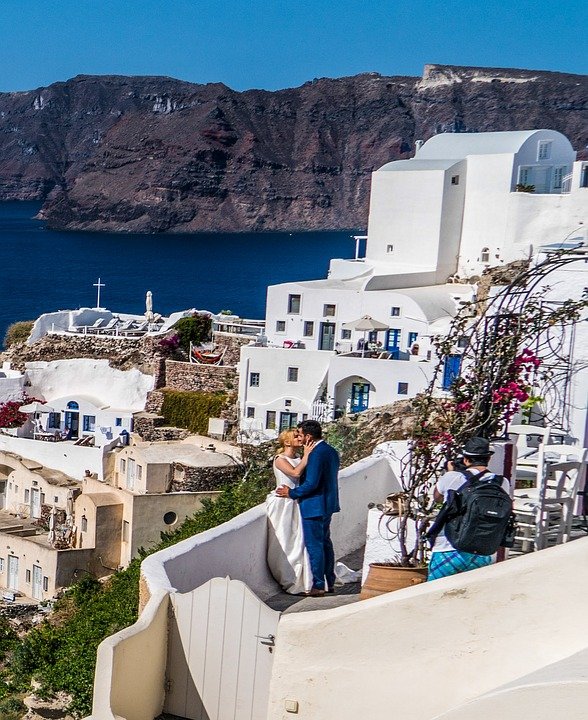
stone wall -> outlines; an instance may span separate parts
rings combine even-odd
[[[217,490],[226,485],[237,481],[242,478],[243,471],[241,467],[237,465],[232,465],[221,467],[196,467],[186,466],[177,463],[173,463],[172,468],[172,479],[171,492],[192,492]]]
[[[225,349],[225,353],[223,357],[223,365],[236,365],[240,359],[240,350],[242,346],[247,345],[253,340],[252,336],[241,336],[230,333],[213,332],[213,341],[218,349]]]
[[[123,370],[135,367],[147,374],[155,375],[157,386],[165,383],[165,367],[162,363],[159,347],[160,338],[146,336],[138,340],[121,337],[102,337],[98,335],[47,335],[31,345],[21,344],[12,347],[2,355],[2,360],[10,360],[14,369],[23,370],[26,362],[85,358],[98,359],[108,359],[112,367]],[[163,378],[159,377],[163,371]]]
[[[134,432],[139,435],[142,441],[151,442],[177,440],[183,440],[191,434],[189,430],[181,428],[171,427],[163,425],[165,421],[162,416],[151,413],[137,413],[134,417]]]
[[[159,415],[162,409],[164,398],[164,393],[160,390],[154,390],[148,394],[145,407],[145,412],[149,413],[153,413]]]
[[[218,392],[224,393],[237,387],[238,382],[236,368],[229,365],[215,366],[169,360],[165,362],[166,388],[171,390],[182,391],[205,392],[209,393]]]

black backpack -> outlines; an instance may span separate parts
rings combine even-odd
[[[456,550],[479,555],[493,555],[501,546],[506,547],[512,546],[514,531],[514,517],[512,499],[501,487],[504,478],[499,475],[490,474],[486,471],[476,475],[467,470],[464,474],[466,481],[458,490],[449,492],[447,500],[439,514],[439,522],[435,522],[428,536],[436,536],[443,526],[448,540]]]

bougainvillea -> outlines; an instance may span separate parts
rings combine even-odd
[[[469,437],[478,435],[490,438],[505,436],[510,421],[517,412],[529,413],[535,403],[542,400],[540,387],[546,383],[558,384],[557,372],[568,363],[564,352],[557,349],[570,328],[582,318],[588,307],[588,289],[578,299],[552,304],[545,302],[545,278],[552,272],[578,259],[562,251],[522,270],[513,281],[485,303],[472,302],[463,305],[446,336],[432,339],[438,362],[429,387],[412,401],[418,415],[409,443],[409,452],[402,465],[401,481],[406,495],[407,514],[401,518],[399,534],[402,564],[423,563],[425,552],[424,535],[433,506],[432,488],[445,464]],[[439,390],[447,358],[460,355],[460,372],[445,393]],[[416,543],[409,548],[407,528],[409,521],[416,524]]]

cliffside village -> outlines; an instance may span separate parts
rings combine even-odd
[[[0,428],[0,583],[6,601],[47,601],[86,571],[100,578],[127,565],[141,547],[147,547],[200,508],[204,498],[213,498],[222,484],[242,477],[241,443],[263,443],[307,417],[325,422],[415,396],[427,387],[437,363],[431,339],[446,332],[460,305],[473,299],[492,271],[555,249],[587,247],[588,162],[578,161],[569,141],[557,131],[537,130],[474,134],[439,134],[417,148],[414,159],[391,162],[373,173],[367,236],[358,236],[354,259],[332,259],[327,278],[268,287],[266,319],[260,321],[210,313],[212,342],[190,349],[186,360],[171,359],[162,342],[174,336],[177,321],[196,312],[188,309],[165,318],[153,313],[148,301],[145,316],[134,316],[98,307],[48,313],[37,319],[26,343],[7,351],[0,375],[0,404],[19,402],[24,421],[15,427]],[[208,418],[208,434],[195,435],[185,428],[166,425],[162,408],[166,392],[224,393],[228,399],[218,417]],[[587,444],[588,341],[579,331],[569,362],[577,368],[567,392],[567,427],[561,429],[583,447]],[[558,285],[545,292],[557,302],[581,291],[586,284],[586,264],[581,258]],[[459,343],[446,360],[437,390],[441,396],[460,372]]]

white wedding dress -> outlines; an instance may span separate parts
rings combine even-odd
[[[273,491],[267,496],[266,505],[268,520],[268,565],[273,576],[285,591],[292,594],[308,592],[312,589],[312,576],[308,554],[304,542],[300,510],[296,500],[278,497]],[[298,485],[298,480],[289,477],[276,466],[274,460],[274,472],[276,479],[276,487],[283,485],[293,488]],[[282,455],[294,468],[300,463],[300,458],[292,458]]]

